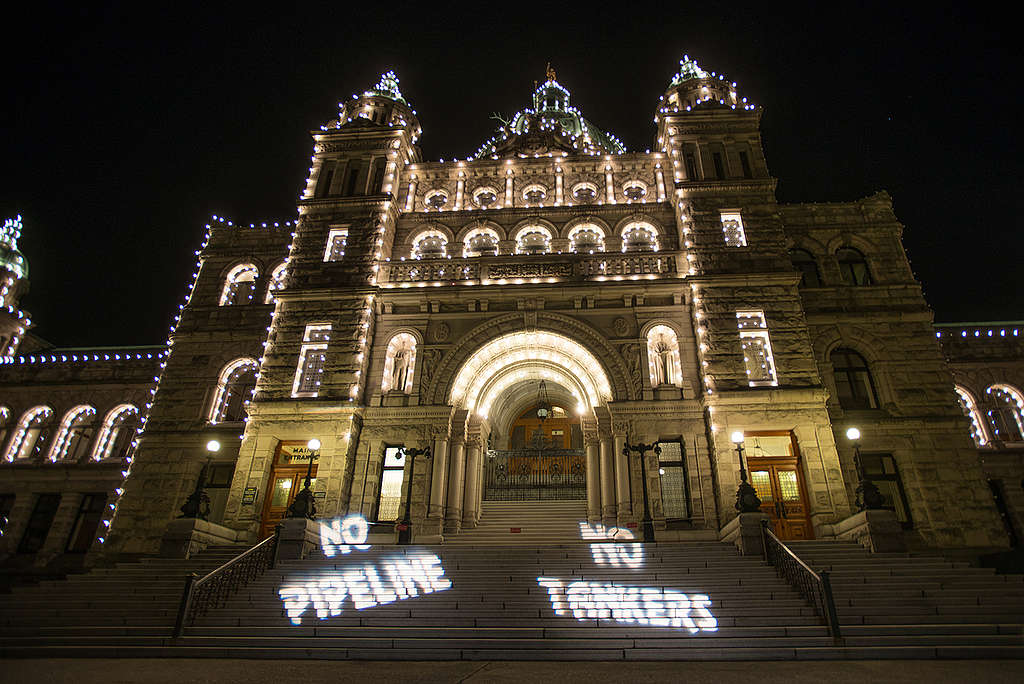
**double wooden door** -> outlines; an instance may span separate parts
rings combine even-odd
[[[748,461],[749,476],[752,484],[761,500],[761,511],[768,515],[772,529],[778,537],[784,540],[813,539],[813,530],[809,516],[809,508],[799,467],[796,458],[753,458]]]
[[[260,539],[265,538],[271,534],[287,513],[288,508],[294,500],[298,492],[303,488],[308,465],[294,465],[286,466],[276,465],[273,470],[265,497]],[[314,463],[312,470],[311,488],[315,485],[317,468]]]

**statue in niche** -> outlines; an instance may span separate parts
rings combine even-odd
[[[673,350],[673,346],[666,339],[664,334],[660,333],[650,344],[649,351],[652,357],[652,363],[655,385],[674,384],[676,372]]]
[[[391,386],[393,390],[405,391],[409,372],[411,351],[403,347],[401,347],[394,352],[393,363],[392,381]]]

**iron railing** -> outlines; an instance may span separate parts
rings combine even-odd
[[[841,638],[840,625],[831,587],[829,573],[825,571],[815,571],[800,558],[770,530],[767,520],[762,520],[762,537],[766,562],[775,567],[778,574],[801,593],[814,607],[817,613],[825,620],[831,636],[838,642]]]
[[[485,482],[483,498],[490,501],[573,500],[586,500],[585,457],[583,450],[565,449],[523,449],[505,451],[488,450],[485,465]]]
[[[278,532],[275,533],[202,577],[195,573],[190,573],[186,579],[173,633],[173,637],[180,637],[187,625],[193,624],[196,618],[205,614],[209,609],[223,606],[231,594],[260,576],[268,569],[272,569],[275,564],[278,539]]]

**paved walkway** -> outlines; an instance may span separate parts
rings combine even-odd
[[[77,684],[136,682],[179,684],[203,684],[210,682],[257,684],[262,682],[310,684],[348,682],[455,682],[531,684],[537,682],[603,684],[622,682],[751,683],[783,682],[787,684],[864,682],[966,682],[992,684],[1024,682],[1024,661],[865,661],[641,663],[613,662],[388,662],[357,661],[171,659],[14,659],[0,662],[0,682],[12,684],[62,682]]]

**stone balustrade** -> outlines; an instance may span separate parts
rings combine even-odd
[[[446,258],[411,260],[383,264],[377,281],[387,286],[399,286],[406,283],[463,282],[497,283],[515,281],[611,280],[671,277],[677,276],[678,253],[610,253],[595,254],[511,255],[492,257]]]

